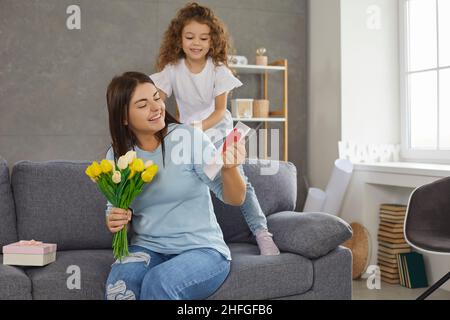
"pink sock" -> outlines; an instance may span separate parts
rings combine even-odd
[[[257,231],[255,235],[258,246],[260,250],[260,254],[263,255],[279,255],[280,253],[279,249],[278,248],[271,237],[274,236],[265,229],[261,229]]]

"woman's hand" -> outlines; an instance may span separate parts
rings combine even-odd
[[[243,139],[242,141],[238,142],[234,141],[234,142],[230,147],[229,145],[225,145],[224,150],[222,155],[224,164],[223,167],[225,169],[229,169],[234,168],[244,163],[246,155],[245,140]]]
[[[106,224],[110,232],[115,233],[123,229],[124,226],[128,224],[129,221],[131,221],[132,213],[133,212],[129,209],[112,208],[109,212],[106,218]]]
[[[246,185],[237,167],[244,162],[246,154],[245,145],[245,139],[240,142],[235,142],[231,145],[226,146],[223,152],[223,160],[224,164],[221,171],[223,186],[223,199],[225,203],[235,206],[241,206],[245,199],[246,189]]]

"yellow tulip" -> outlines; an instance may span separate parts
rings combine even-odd
[[[90,167],[89,165],[85,171],[86,175],[88,175],[91,179],[95,178],[95,176],[92,170],[92,165],[90,165]]]
[[[100,164],[101,168],[103,173],[107,173],[113,170],[113,167],[109,161],[105,159],[103,159]]]
[[[157,165],[153,165],[151,166],[145,170],[150,171],[153,175],[157,175],[156,174],[158,171],[158,167]]]
[[[153,177],[150,172],[146,171],[142,172],[141,176],[142,180],[146,183],[150,182],[153,178]]]
[[[132,163],[131,165],[134,170],[138,172],[140,172],[144,171],[145,167],[144,166],[143,160],[139,158],[135,158]]]
[[[142,171],[141,177],[143,181],[147,183],[148,182],[152,181],[152,180],[156,174],[158,170],[158,166],[156,165],[152,165],[143,172]]]
[[[102,172],[102,168],[101,167],[98,163],[99,162],[94,161],[92,164],[92,169],[91,169],[94,176],[94,178],[100,176]]]
[[[117,164],[118,168],[122,170],[126,169],[128,166],[128,159],[124,156],[120,156],[122,157],[119,157]]]
[[[110,163],[112,167],[114,171],[115,169],[115,162],[112,160],[108,160],[106,161],[110,162]]]

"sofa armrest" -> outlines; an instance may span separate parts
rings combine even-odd
[[[325,255],[353,236],[352,235],[352,230],[349,224],[339,217],[325,213],[315,212],[302,213],[298,212],[287,211],[274,214],[267,218],[268,226],[269,231],[273,234],[273,238],[280,250],[298,254],[311,259],[315,259]]]

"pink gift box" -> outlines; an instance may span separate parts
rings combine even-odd
[[[55,261],[56,257],[56,251],[57,247],[56,244],[45,243],[38,241],[33,240],[27,241],[22,239],[21,241],[7,245],[3,247],[3,264],[8,265],[33,266],[43,266]]]
[[[22,241],[24,240],[18,242],[7,245],[3,247],[3,254],[45,254],[50,253],[56,251],[57,247],[57,244],[44,243],[37,241]]]

